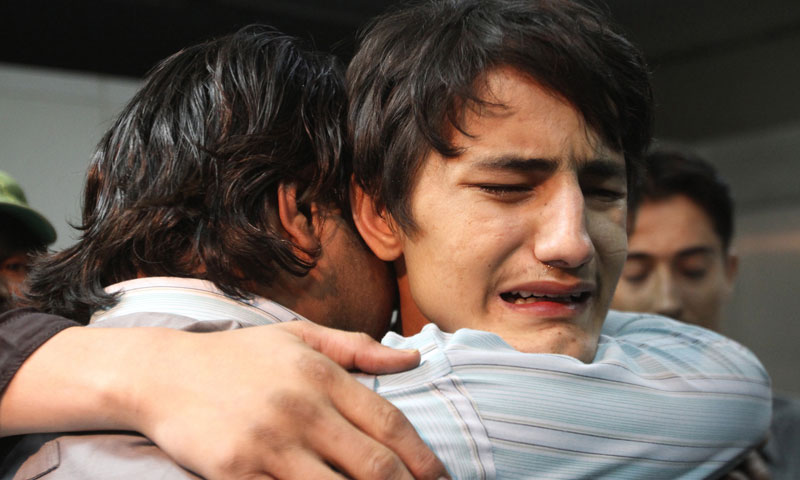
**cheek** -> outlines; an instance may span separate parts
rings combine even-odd
[[[452,196],[461,200],[455,202],[421,205],[415,213],[415,219],[419,228],[418,234],[411,240],[407,239],[404,245],[404,253],[408,263],[418,264],[417,259],[428,263],[436,263],[441,270],[465,275],[472,271],[486,272],[499,264],[514,251],[524,247],[529,229],[524,213],[495,207],[476,201],[468,195]]]
[[[513,241],[514,226],[494,220],[455,217],[456,222],[448,222],[444,219],[435,225],[418,221],[420,230],[414,240],[406,240],[404,244],[404,258],[411,296],[424,316],[448,330],[451,320],[460,325],[468,318],[477,316],[484,311],[497,279],[509,256],[517,250],[514,246],[520,243]]]
[[[633,311],[648,310],[648,299],[652,296],[648,293],[652,288],[652,284],[646,281],[636,284],[630,283],[621,278],[615,290],[611,307],[615,309],[626,311]]]
[[[624,213],[613,211],[602,214],[589,215],[587,219],[587,229],[593,243],[600,264],[600,268],[604,269],[604,276],[612,277],[615,283],[621,272],[627,256],[627,234]]]
[[[724,279],[721,273],[717,272],[713,272],[700,282],[686,282],[684,289],[684,293],[685,297],[690,299],[691,303],[699,309],[706,311],[715,310],[720,305],[724,298],[725,294]]]
[[[482,254],[474,236],[468,232],[431,229],[423,233],[413,242],[404,244],[404,257],[411,288],[417,298],[417,292],[421,295],[439,296],[447,292],[456,292],[468,287],[475,288],[474,280],[486,272],[481,267]]]

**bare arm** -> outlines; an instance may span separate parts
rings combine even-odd
[[[202,334],[155,328],[111,329],[68,328],[55,336],[30,356],[14,377],[0,401],[0,432],[4,435],[33,432],[102,429],[134,430],[145,434],[181,464],[208,478],[342,478],[331,466],[356,479],[387,478],[438,478],[446,475],[445,469],[420,439],[408,421],[393,406],[354,380],[343,368],[356,368],[376,373],[403,370],[417,365],[419,353],[388,350],[364,335],[340,332],[304,322],[286,324]]]

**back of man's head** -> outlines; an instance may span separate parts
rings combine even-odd
[[[630,184],[637,175],[640,158],[650,141],[652,117],[652,94],[647,70],[640,52],[608,25],[608,20],[596,11],[577,2],[558,0],[432,0],[379,17],[364,33],[360,47],[348,69],[349,127],[353,144],[356,181],[405,229],[415,229],[408,202],[410,192],[425,155],[433,149],[449,157],[458,153],[448,139],[452,128],[462,130],[463,111],[487,103],[480,96],[486,74],[494,68],[508,66],[530,76],[543,86],[572,104],[609,147],[625,154]]]
[[[31,278],[30,298],[39,308],[86,321],[92,309],[113,304],[113,299],[102,291],[106,285],[141,276],[174,276],[204,278],[231,295],[246,296],[249,282],[266,286],[284,271],[301,276],[311,268],[317,251],[298,256],[296,246],[286,241],[277,218],[275,197],[279,184],[296,185],[299,209],[310,209],[312,203],[335,207],[347,207],[349,175],[342,157],[347,154],[342,129],[346,106],[341,72],[334,58],[302,50],[297,40],[258,26],[244,29],[232,35],[184,49],[158,64],[103,138],[91,162],[86,184],[80,241],[74,246],[41,262]]]
[[[714,232],[718,235],[723,247],[723,253],[727,253],[730,247],[734,230],[733,201],[728,184],[719,176],[714,166],[694,154],[673,150],[658,150],[647,154],[645,158],[645,172],[641,186],[638,205],[647,201],[658,201],[679,195],[685,196],[703,210],[711,222]],[[631,212],[630,218],[635,222],[635,212]]]

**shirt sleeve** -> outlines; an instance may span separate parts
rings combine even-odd
[[[0,315],[0,395],[4,392],[11,380],[24,362],[32,353],[48,340],[61,331],[69,327],[78,326],[77,322],[59,316],[42,313],[30,308],[10,310]]]

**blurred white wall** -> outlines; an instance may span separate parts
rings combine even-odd
[[[71,244],[75,238],[74,231],[67,223],[80,220],[80,199],[85,171],[94,148],[113,118],[135,91],[140,82],[134,80],[53,70],[35,69],[0,63],[0,169],[5,170],[18,180],[24,188],[29,204],[47,217],[56,228],[58,238],[54,246],[59,249]]]

